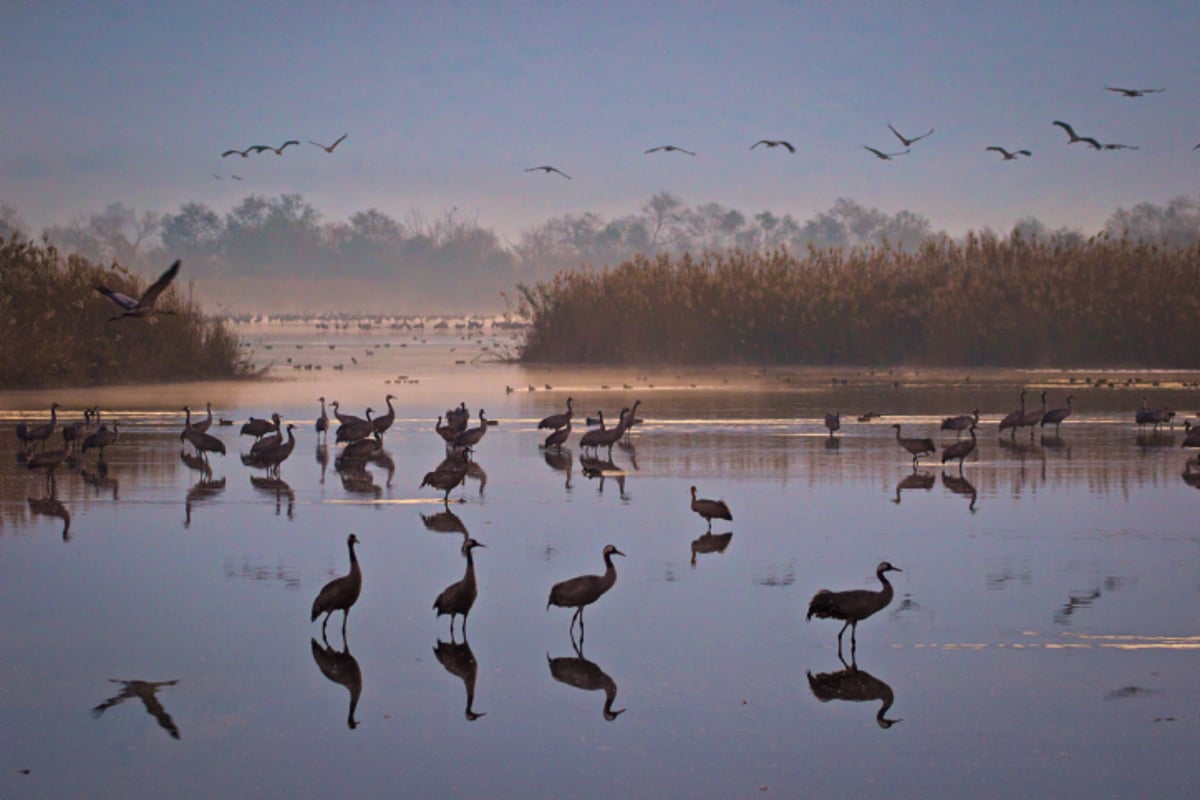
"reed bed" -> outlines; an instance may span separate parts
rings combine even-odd
[[[118,265],[107,270],[77,256],[62,257],[54,247],[15,237],[0,242],[0,388],[9,389],[229,378],[247,375],[247,365],[239,359],[239,340],[224,323],[206,318],[197,303],[183,296],[175,285],[160,297],[156,307],[176,313],[147,319],[107,320],[120,309],[92,288],[98,282],[137,298],[146,284]]]
[[[1200,246],[1169,248],[1101,234],[1085,242],[1067,243],[972,233],[960,240],[932,239],[911,254],[886,246],[843,250],[810,248],[802,258],[783,250],[633,258],[612,269],[560,272],[552,281],[520,286],[522,311],[533,322],[521,358],[528,363],[581,363],[920,364],[934,366],[1122,366],[1196,368],[1200,362],[1194,331],[1200,315]]]

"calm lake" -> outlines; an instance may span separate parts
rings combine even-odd
[[[505,336],[258,325],[240,329],[259,364],[275,363],[268,381],[0,394],[0,709],[0,797],[897,797],[1191,797],[1200,792],[1200,538],[1200,479],[1186,473],[1183,422],[1200,408],[1195,374],[824,370],[531,369],[488,361]],[[51,401],[69,423],[94,404],[121,433],[100,464],[94,450],[57,469],[53,485],[20,461],[16,425],[48,422]],[[352,414],[387,411],[385,394],[397,396],[382,454],[360,469],[337,469],[338,444],[318,447],[314,426],[322,395]],[[434,420],[461,402],[497,421],[476,448],[474,468],[446,505],[421,479],[447,456]],[[838,659],[839,621],[804,618],[818,589],[877,589],[876,564],[895,564],[892,604],[859,625],[853,665],[848,631]],[[604,545],[619,547],[616,585],[585,612],[586,644],[572,642],[570,609],[545,607],[553,583],[603,569]],[[940,419],[980,409],[979,443],[962,468],[927,458],[915,471],[893,430],[950,444]],[[348,571],[347,535],[356,533],[364,586],[342,640],[340,611],[329,621],[327,646],[309,608],[324,583]],[[240,424],[275,412],[296,425],[296,448],[275,479],[240,460],[251,444]],[[441,590],[464,576],[463,532],[486,545],[474,551],[479,593],[464,638],[430,607]],[[1030,409],[1074,395],[1074,411],[1056,436],[1039,428],[997,438],[997,425],[1025,386]],[[577,437],[598,409],[612,422],[637,399],[642,423],[607,456],[582,461]],[[202,412],[209,401],[227,454],[200,465],[180,441],[185,403]],[[576,431],[561,454],[541,450],[540,418],[563,410],[573,396]],[[1139,431],[1133,416],[1142,399],[1177,410],[1175,431]],[[706,522],[689,509],[689,487],[730,505],[734,520]],[[842,427],[831,440],[822,422],[826,411],[841,411]]]

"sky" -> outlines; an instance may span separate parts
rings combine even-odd
[[[1200,2],[823,2],[497,3],[319,2],[256,3],[18,2],[4,3],[0,56],[5,112],[0,119],[0,202],[12,205],[35,231],[119,201],[140,211],[174,212],[196,200],[225,213],[247,195],[300,194],[333,222],[373,207],[401,220],[414,213],[430,219],[454,208],[510,239],[552,216],[593,211],[609,217],[635,212],[655,191],[668,190],[690,204],[715,202],[747,212],[789,213],[802,222],[844,197],[891,213],[912,210],[953,235],[987,226],[1002,231],[1029,214],[1052,226],[1094,231],[1118,208],[1200,192],[1200,47]],[[861,148],[901,149],[887,122],[909,137],[935,129],[906,156],[883,162]],[[1053,120],[1069,121],[1080,134],[1141,149],[1099,152],[1068,140]],[[303,145],[244,159],[222,151],[293,139]],[[983,150],[987,145],[1030,149],[1034,156],[1010,162]],[[1168,90],[1133,100],[1105,90],[1105,85]],[[749,147],[762,138],[789,140],[798,152]],[[643,153],[667,143],[698,153]],[[553,164],[573,179],[524,169]],[[307,142],[329,143],[348,133],[332,155]]]

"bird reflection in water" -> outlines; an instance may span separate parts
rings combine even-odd
[[[347,718],[347,727],[352,730],[358,726],[358,721],[354,717],[362,689],[362,676],[359,664],[344,642],[344,650],[338,651],[326,642],[323,647],[314,637],[311,641],[312,657],[325,678],[346,688],[350,694],[349,707]]]
[[[1173,447],[1175,444],[1175,438],[1173,430],[1152,430],[1148,432],[1139,432],[1136,436],[1135,440],[1138,447],[1142,449],[1151,449]]]
[[[39,498],[28,497],[27,501],[31,513],[35,515],[52,517],[63,521],[63,527],[61,533],[64,542],[70,541],[70,534],[71,516],[69,510],[55,497],[55,492],[52,488],[47,497]]]
[[[717,534],[707,532],[691,542],[691,566],[695,566],[698,554],[723,553],[728,548],[734,532],[730,531],[725,533]]]
[[[394,460],[387,452],[380,448],[367,457],[367,461],[380,467],[385,470],[387,474],[385,485],[390,489],[396,468]]]
[[[473,721],[485,715],[486,712],[474,712],[473,706],[478,665],[468,642],[464,639],[463,643],[457,643],[454,639],[452,630],[452,640],[448,642],[438,639],[433,652],[438,661],[446,671],[462,680],[466,693],[466,705],[464,716],[469,721]]]
[[[469,534],[464,522],[453,512],[447,508],[434,514],[421,514],[422,521],[427,530],[438,533],[462,534],[464,541],[468,538]]]
[[[919,490],[931,491],[936,481],[936,476],[930,472],[914,470],[911,474],[907,475],[896,484],[895,491],[895,496],[890,500],[895,504],[901,504],[901,491]]]
[[[84,483],[94,488],[97,497],[103,492],[109,492],[113,501],[119,500],[119,478],[110,476],[107,462],[97,462],[96,468],[84,467],[79,471]]]
[[[97,719],[108,709],[132,698],[137,698],[141,700],[146,710],[171,737],[178,740],[180,736],[178,728],[157,697],[158,691],[165,687],[175,686],[179,680],[156,682],[110,679],[111,683],[119,684],[123,687],[120,693],[106,700],[92,709],[92,716]]]
[[[352,463],[340,463],[335,466],[345,492],[352,494],[363,494],[378,497],[383,493],[382,487],[375,483],[374,476],[366,467],[364,462],[354,462]]]
[[[212,479],[212,471],[207,461],[196,455],[190,455],[181,451],[181,460],[200,475],[199,480],[188,489],[185,500],[185,529],[190,527],[193,507],[197,503],[209,500],[223,492],[226,486],[226,477],[216,480]]]
[[[1181,474],[1183,481],[1194,488],[1200,489],[1200,455],[1188,459],[1185,463],[1183,472]]]
[[[543,451],[544,460],[551,469],[565,473],[565,482],[564,487],[569,494],[572,488],[571,484],[573,473],[573,455],[570,449],[547,449]]]
[[[599,479],[598,494],[603,494],[606,477],[611,477],[617,482],[619,494],[622,500],[627,498],[625,491],[625,481],[626,475],[625,471],[610,459],[603,459],[597,456],[588,456],[581,453],[579,458],[582,474],[589,479]]]
[[[824,449],[832,451],[839,451],[841,446],[841,439],[832,435],[832,431],[829,436],[824,439]]]
[[[893,689],[885,682],[865,671],[858,668],[853,656],[849,665],[839,653],[839,658],[844,668],[836,672],[814,674],[808,670],[807,677],[811,692],[822,703],[836,700],[852,702],[866,702],[879,701],[881,705],[876,714],[875,718],[879,727],[886,730],[902,719],[888,719],[885,715],[894,703]]]
[[[317,445],[315,451],[315,458],[320,467],[320,485],[324,485],[326,476],[327,469],[329,462],[329,457],[328,446],[322,443]]]
[[[976,511],[977,492],[976,488],[969,480],[962,476],[954,476],[942,471],[942,482],[945,487],[953,493],[957,495],[968,497],[970,501],[968,506],[970,513],[974,514]]]
[[[278,517],[282,509],[282,501],[286,496],[287,502],[287,518],[290,520],[294,519],[294,512],[296,496],[291,486],[285,481],[277,477],[250,476],[250,482],[253,488],[273,496],[276,504],[275,512]]]
[[[605,697],[602,713],[605,720],[613,721],[627,709],[612,709],[618,690],[616,682],[596,664],[583,656],[582,649],[572,637],[572,645],[576,656],[551,658],[547,653],[547,660],[551,675],[557,681],[584,691],[604,691]]]
[[[632,469],[637,472],[640,469],[637,462],[637,453],[636,446],[633,442],[628,440],[628,431],[625,438],[620,439],[617,445],[629,458]]]

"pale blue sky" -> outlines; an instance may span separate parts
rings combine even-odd
[[[414,209],[433,216],[455,206],[508,237],[552,215],[590,210],[613,216],[633,211],[657,190],[667,189],[692,204],[714,201],[749,212],[769,210],[805,219],[845,196],[892,213],[909,208],[954,234],[984,225],[1004,230],[1024,214],[1091,232],[1117,207],[1200,192],[1200,47],[1200,4],[1193,2],[853,3],[339,3],[5,3],[0,28],[0,58],[5,112],[0,121],[0,201],[12,203],[36,229],[119,200],[140,210],[174,211],[192,199],[225,211],[247,194],[299,193],[334,220],[373,206],[399,218]],[[225,149],[294,138],[330,142],[345,131],[350,137],[330,156],[310,145],[244,159],[218,157]],[[1139,151],[1095,152],[1080,143],[1069,147],[1054,118],[1105,141],[1139,145]],[[909,135],[937,129],[903,158],[883,163],[860,148],[898,149],[887,122]],[[989,144],[1033,150],[1033,159],[1007,162],[982,149]],[[1103,90],[1104,84],[1168,90],[1133,100]],[[747,148],[760,137],[790,139],[800,152]],[[642,155],[647,148],[669,142],[700,153]],[[575,178],[571,181],[522,169],[552,163]],[[212,173],[244,175],[245,181],[213,180]]]

